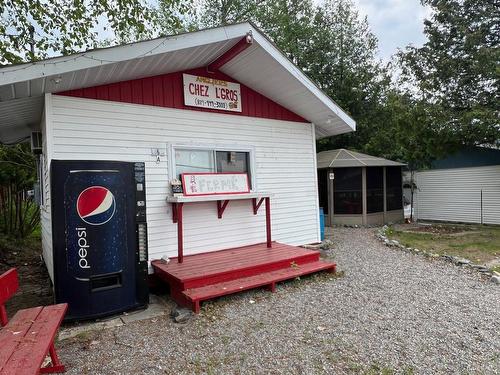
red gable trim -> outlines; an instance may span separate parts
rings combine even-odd
[[[183,72],[177,72],[145,78],[68,91],[57,93],[58,95],[139,104],[189,110],[220,113],[298,122],[309,122],[305,119],[246,86],[241,83],[242,112],[230,112],[186,106],[184,104],[183,83],[182,74],[186,73],[240,83],[221,72],[208,73],[204,67]]]

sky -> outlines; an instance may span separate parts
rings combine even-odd
[[[423,31],[423,20],[430,17],[430,10],[422,6],[419,0],[354,0],[361,15],[367,17],[372,31],[377,37],[379,41],[379,56],[385,61],[389,61],[390,57],[397,52],[397,48],[403,48],[409,44],[416,46],[421,46],[426,40]]]

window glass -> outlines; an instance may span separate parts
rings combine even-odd
[[[247,152],[221,151],[216,151],[217,168],[217,172],[238,172],[249,173],[249,156]]]
[[[247,173],[248,177],[249,184],[251,185],[250,157],[249,152],[222,151],[221,151],[216,151],[216,158],[217,172],[234,172]]]
[[[362,214],[362,172],[361,168],[338,168],[334,170],[334,214]]]
[[[176,173],[179,178],[182,173],[202,172],[215,172],[214,154],[213,151],[207,150],[185,149],[176,149],[175,153]]]
[[[383,167],[367,167],[366,170],[367,199],[367,213],[383,212]]]
[[[180,178],[181,173],[201,173],[228,172],[236,172],[247,173],[250,185],[251,183],[250,152],[228,151],[200,150],[198,149],[175,149],[175,164],[176,175]]]
[[[387,209],[388,211],[402,209],[402,180],[401,167],[386,167],[386,179]]]

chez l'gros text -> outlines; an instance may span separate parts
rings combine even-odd
[[[204,77],[197,77],[196,82],[194,83],[190,83],[188,88],[191,95],[201,96],[206,97],[210,97],[209,90],[209,85],[213,85],[215,89],[215,94],[217,99],[228,100],[236,102],[238,101],[238,91],[227,88],[227,82],[222,80],[213,79]]]

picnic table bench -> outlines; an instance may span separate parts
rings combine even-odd
[[[2,327],[0,331],[0,375],[54,373],[64,372],[65,368],[58,358],[54,344],[55,336],[67,310],[67,304],[61,304],[37,307],[19,310],[9,322],[4,304],[17,290],[19,285],[17,271],[13,268],[0,276],[0,322]],[[51,365],[47,367],[42,367],[47,354],[51,359]]]

